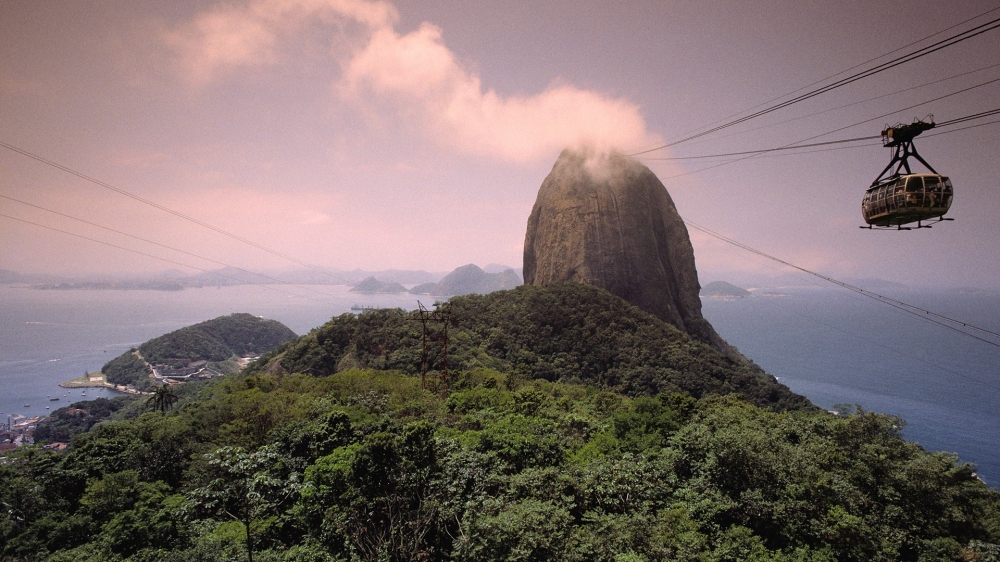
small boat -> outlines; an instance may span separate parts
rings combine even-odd
[[[58,397],[54,397],[56,398],[50,398],[49,401],[58,401],[61,399]]]

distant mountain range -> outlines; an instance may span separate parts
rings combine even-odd
[[[433,273],[422,270],[405,270],[393,269],[378,271],[371,271],[356,269],[350,271],[334,269],[312,270],[298,270],[289,272],[255,273],[233,268],[224,268],[219,270],[191,276],[178,280],[192,286],[201,286],[259,284],[276,284],[281,283],[307,285],[355,285],[369,278],[376,278],[381,282],[408,285],[439,281],[445,273]]]
[[[363,293],[401,293],[406,292],[406,288],[401,284],[394,282],[384,282],[379,280],[372,276],[354,286],[349,291]]]
[[[744,289],[723,281],[714,281],[701,288],[700,295],[706,297],[740,298],[750,296],[750,292]]]
[[[64,279],[57,276],[42,274],[23,274],[8,270],[0,269],[0,284],[15,284],[38,283],[50,283],[62,281]]]
[[[493,273],[488,272],[473,264],[458,267],[437,283],[427,283],[415,286],[410,290],[410,294],[424,294],[434,296],[449,296],[471,294],[488,294],[495,291],[511,289],[524,283],[521,276],[511,268],[505,268]],[[497,266],[493,263],[489,267],[495,271],[504,266]]]
[[[26,274],[0,269],[0,284],[14,284],[27,285],[40,290],[152,290],[177,291],[187,288],[248,285],[292,284],[297,285],[351,285],[354,292],[369,293],[407,293],[406,286],[416,285],[408,292],[436,296],[449,296],[475,293],[482,294],[515,287],[523,283],[520,270],[494,263],[481,268],[473,264],[462,266],[449,273],[393,269],[379,271],[355,270],[299,270],[288,272],[259,273],[231,267],[189,275],[177,270],[170,270],[160,273],[129,278],[121,277],[70,277],[42,274]]]
[[[491,263],[488,267],[495,272],[490,273],[474,264],[458,267],[439,281],[420,283],[410,289],[409,293],[416,295],[449,296],[472,294],[487,294],[495,291],[510,289],[523,284],[522,277],[512,268]],[[362,293],[399,293],[406,292],[406,288],[400,283],[371,276],[354,286],[350,291]]]
[[[29,285],[36,289],[51,290],[179,290],[196,287],[277,284],[312,285],[355,285],[370,277],[375,277],[382,282],[409,285],[437,282],[445,276],[445,272],[430,272],[423,270],[408,270],[392,269],[379,271],[355,270],[301,270],[281,272],[255,272],[226,266],[217,270],[188,275],[178,270],[170,270],[154,274],[127,276],[71,276],[44,274],[24,274],[13,271],[0,269],[0,284],[12,284]]]

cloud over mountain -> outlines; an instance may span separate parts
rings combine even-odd
[[[358,0],[258,0],[242,6],[219,4],[164,34],[164,42],[173,52],[182,77],[195,86],[204,86],[233,72],[282,64],[293,57],[289,45],[305,30],[319,25],[329,39],[329,60],[340,69],[340,77],[332,90],[339,100],[377,114],[397,116],[419,134],[445,148],[511,162],[530,162],[550,158],[567,146],[627,150],[659,141],[661,137],[649,131],[637,104],[596,91],[583,89],[556,79],[542,91],[527,95],[506,95],[483,84],[477,73],[464,66],[444,42],[442,29],[426,22],[407,34],[397,31],[398,10],[389,3]]]

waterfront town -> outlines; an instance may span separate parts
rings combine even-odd
[[[30,417],[18,414],[11,414],[6,417],[6,421],[0,425],[0,463],[2,463],[7,452],[20,446],[34,444],[34,431],[38,423],[47,416],[36,416]],[[59,450],[66,449],[67,443],[50,443],[45,447]]]
[[[34,432],[39,423],[46,419],[48,415],[27,416],[13,412],[0,419],[0,464],[4,461],[6,453],[20,446],[35,444]],[[184,368],[172,368],[167,365],[147,365],[150,369],[150,375],[157,385],[174,385],[197,380],[203,380],[227,374],[211,368],[205,360],[189,362]],[[60,383],[60,387],[68,388],[105,387],[124,394],[141,395],[149,395],[153,393],[138,390],[131,385],[116,385],[108,382],[102,372],[86,373],[83,377]],[[236,365],[241,369],[259,357],[257,356],[235,358]],[[43,445],[47,449],[65,450],[68,443],[54,442]],[[77,410],[85,415],[84,410]],[[73,410],[66,412],[72,414]]]

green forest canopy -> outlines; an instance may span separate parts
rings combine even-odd
[[[653,395],[665,392],[685,392],[697,397],[712,393],[738,393],[755,404],[779,409],[812,407],[806,399],[793,393],[754,364],[734,361],[656,317],[599,288],[579,283],[565,283],[543,286],[521,286],[513,290],[451,298],[452,318],[448,355],[450,368],[467,369],[486,367],[531,379],[586,383],[632,395]],[[376,310],[360,315],[344,314],[302,337],[285,344],[260,359],[250,372],[284,370],[325,376],[345,367],[399,370],[408,374],[421,372],[421,326],[416,315],[398,310]]]
[[[68,454],[23,446],[0,467],[0,559],[15,561],[226,560],[291,561],[693,561],[991,561],[1000,557],[1000,494],[976,478],[973,467],[946,453],[929,453],[901,438],[902,420],[861,410],[836,416],[812,407],[752,367],[725,360],[600,293],[573,287],[523,288],[502,296],[454,298],[456,357],[447,392],[423,390],[414,370],[414,332],[404,313],[375,312],[339,318],[275,351],[250,373],[180,387],[181,404],[166,413],[144,412],[138,399],[75,438]]]
[[[139,351],[150,364],[157,364],[183,361],[185,363],[198,360],[223,361],[235,355],[239,357],[255,355],[268,351],[297,336],[292,331],[278,321],[265,319],[246,313],[237,313],[220,317],[177,330],[145,342],[139,347]]]
[[[347,370],[330,376],[286,375],[236,376],[181,388],[184,403],[170,414],[151,413],[103,423],[76,437],[68,455],[25,447],[0,466],[0,503],[0,547],[6,560],[245,560],[245,521],[249,521],[256,560],[650,561],[655,560],[995,560],[1000,539],[1000,495],[975,478],[972,468],[950,455],[928,453],[900,438],[901,420],[863,411],[839,417],[818,410],[777,412],[752,405],[735,396],[696,399],[679,393],[633,398],[587,385],[530,381],[479,368],[456,376],[447,400],[420,389],[419,377],[388,371]]]
[[[292,331],[278,321],[265,319],[246,313],[235,313],[182,328],[143,343],[138,349],[142,357],[137,356],[134,349],[122,354],[104,365],[101,369],[109,383],[118,385],[141,384],[149,374],[146,362],[153,365],[166,364],[176,367],[185,367],[190,361],[204,360],[212,362],[224,361],[234,356],[241,357],[264,353],[296,337]]]

